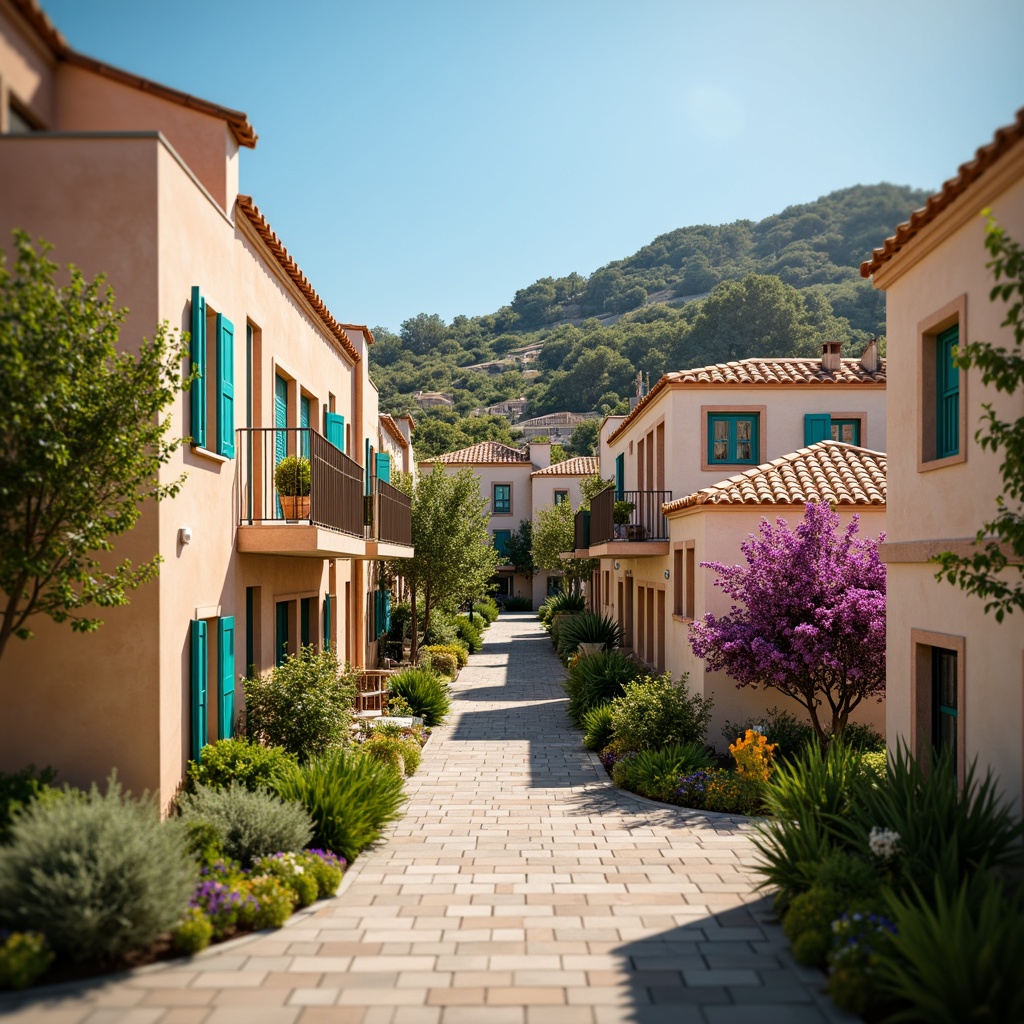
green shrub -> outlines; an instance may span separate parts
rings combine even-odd
[[[189,909],[183,921],[174,928],[171,934],[171,942],[173,950],[177,953],[184,955],[192,955],[199,952],[208,946],[213,938],[214,930],[213,925],[200,908],[196,907]]]
[[[297,905],[303,907],[311,905],[319,896],[319,888],[316,878],[306,871],[305,860],[301,854],[289,853],[279,853],[256,860],[252,866],[253,876],[270,875],[278,879],[294,893]]]
[[[439,674],[453,679],[458,669],[458,659],[448,646],[436,645],[431,645],[420,649],[421,653],[430,669]]]
[[[515,596],[505,597],[503,603],[504,611],[514,612],[533,611],[533,600],[527,597]]]
[[[410,602],[400,602],[392,605],[388,636],[390,641],[400,644],[410,637],[410,631],[412,612]]]
[[[220,830],[208,821],[192,820],[185,824],[187,849],[190,854],[200,866],[211,865],[224,858],[223,838]]]
[[[738,723],[727,722],[721,731],[721,736],[727,745],[735,742],[737,738],[745,735],[747,729],[754,729],[766,737],[769,742],[777,745],[774,757],[776,761],[788,760],[797,755],[808,742],[816,742],[812,727],[807,723],[800,721],[794,713],[773,707],[758,715],[752,716]]]
[[[413,709],[403,696],[389,692],[385,704],[384,714],[390,717],[401,718],[416,717]]]
[[[612,709],[609,704],[602,704],[593,707],[583,715],[584,747],[592,751],[601,751],[612,741],[613,735]]]
[[[608,616],[602,616],[592,612],[584,611],[567,618],[560,623],[557,641],[558,653],[565,661],[576,653],[581,643],[600,643],[604,650],[610,650],[619,646],[621,638],[621,630],[617,622]]]
[[[280,746],[266,747],[256,742],[242,738],[220,740],[203,747],[200,754],[200,762],[189,761],[187,773],[191,789],[198,785],[221,788],[233,781],[238,781],[247,789],[271,788],[274,781],[288,766],[295,763],[296,757]]]
[[[375,730],[362,746],[363,754],[389,765],[403,775],[412,776],[418,770],[422,756],[420,744],[414,739],[407,739],[401,736],[390,736]]]
[[[468,661],[468,652],[466,647],[460,642],[444,645],[432,645],[421,649],[428,651],[432,657],[435,652],[450,655],[454,660],[456,669],[460,669],[466,665]]]
[[[677,802],[690,806],[723,813],[750,815],[763,813],[766,782],[727,769],[714,768],[689,774],[681,779]]]
[[[669,744],[703,741],[710,718],[712,701],[697,694],[688,694],[685,685],[686,675],[677,684],[666,674],[659,677],[642,677],[627,684],[622,695],[613,700],[612,707],[615,746],[622,751],[635,751],[663,747]]]
[[[881,964],[893,957],[892,942],[895,926],[890,919],[880,913],[851,912],[843,913],[832,925],[832,945],[828,957],[829,972],[826,987],[831,998],[840,1008],[871,1020],[883,1019],[888,1015],[886,1011],[894,1008],[892,1000],[883,993],[881,979]]]
[[[418,668],[404,670],[390,677],[388,681],[389,694],[403,698],[412,709],[414,715],[422,718],[426,726],[439,725],[450,711],[451,705],[448,686],[430,670]]]
[[[267,790],[248,791],[239,782],[231,782],[227,787],[220,789],[198,785],[193,793],[183,795],[180,801],[182,819],[188,825],[194,822],[206,823],[217,829],[224,854],[247,867],[256,859],[274,853],[299,851],[308,843],[313,833],[312,823],[308,814],[297,804],[282,800]],[[289,776],[287,772],[278,779],[278,784]]]
[[[967,1021],[989,1024],[1024,1020],[1024,987],[1020,983],[1021,966],[1024,962],[1024,900],[984,871],[966,877],[950,891],[940,882],[928,896],[915,889],[903,896],[891,895],[888,905],[897,929],[891,940],[892,954],[879,964],[883,992],[909,1006],[897,1019],[918,1021],[927,1024],[960,1024]]]
[[[672,743],[655,750],[645,750],[626,756],[614,765],[612,775],[613,781],[621,787],[657,800],[674,801],[677,796],[680,778],[687,773],[711,767],[713,763],[704,744],[699,742]]]
[[[456,616],[455,624],[458,639],[470,653],[479,653],[483,647],[483,640],[481,632],[465,615]]]
[[[473,604],[473,611],[483,616],[486,620],[488,625],[494,622],[499,617],[500,611],[500,607],[493,598],[487,597]]]
[[[423,641],[426,646],[447,646],[459,641],[459,632],[457,622],[458,617],[436,607],[431,613],[429,627],[424,635]]]
[[[885,739],[878,731],[868,724],[849,722],[841,734],[842,741],[848,748],[861,753],[885,750]]]
[[[291,455],[284,458],[276,467],[274,473],[274,479],[275,487],[281,495],[292,496],[309,496],[311,488],[311,471],[309,459],[302,456]]]
[[[870,750],[863,753],[860,759],[860,769],[865,778],[874,783],[879,784],[884,783],[886,778],[888,753],[884,750]]]
[[[975,763],[968,766],[963,780],[957,779],[950,755],[937,758],[928,774],[901,743],[888,762],[885,783],[876,786],[863,782],[844,822],[864,847],[872,828],[883,827],[899,835],[899,853],[893,864],[896,885],[942,885],[946,893],[955,892],[963,878],[993,868],[1020,866],[1022,854],[1021,841],[1024,826],[998,792],[997,781],[988,770],[980,781]]]
[[[284,799],[297,801],[309,812],[314,824],[314,840],[318,846],[340,853],[350,862],[363,849],[378,838],[384,825],[398,817],[403,799],[403,777],[393,768],[361,753],[356,749],[335,748],[323,757],[290,772],[277,786]]]
[[[355,672],[340,673],[337,658],[333,650],[317,652],[309,645],[264,676],[244,681],[246,708],[245,732],[249,737],[268,746],[278,746],[306,761],[347,738],[355,694]]]
[[[608,651],[602,651],[580,658],[569,668],[565,686],[569,696],[568,713],[575,724],[581,725],[588,711],[621,695],[627,683],[647,674],[648,670],[645,665],[629,653],[617,649]]]
[[[295,892],[274,875],[256,875],[249,880],[247,887],[256,904],[251,910],[249,904],[239,918],[240,923],[250,925],[256,929],[271,928],[278,928],[284,925],[294,910],[296,902]]]
[[[335,894],[342,880],[344,868],[346,864],[345,860],[328,851],[314,849],[305,851],[302,855],[302,863],[317,882],[319,898],[327,898]]]
[[[783,920],[783,928],[793,947],[793,954],[798,963],[812,967],[824,967],[831,944],[832,923],[846,908],[843,898],[833,890],[820,885],[813,885],[809,889],[793,898]]]
[[[0,933],[0,990],[9,989],[21,989],[29,987],[45,974],[54,959],[54,955],[44,935],[36,932],[13,932],[5,936]]]
[[[0,846],[9,841],[10,828],[16,814],[25,807],[36,801],[48,801],[61,798],[63,791],[52,786],[58,772],[51,767],[47,766],[37,771],[33,764],[20,771],[12,773],[0,773]]]
[[[192,892],[195,867],[185,851],[184,831],[176,821],[161,822],[156,805],[150,800],[131,800],[112,776],[105,795],[94,786],[84,798],[32,804],[16,817],[9,845],[0,849],[0,922],[13,930],[42,932],[56,953],[74,960],[112,960],[128,952],[148,945],[161,933],[172,929],[184,916]]]

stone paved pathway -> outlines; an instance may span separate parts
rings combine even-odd
[[[189,960],[151,967],[120,978],[0,1001],[0,1018],[53,1024],[618,1024],[703,1024],[847,1021],[820,992],[822,976],[795,966],[765,901],[756,894],[748,822],[657,805],[612,788],[596,757],[585,752],[564,713],[561,667],[533,616],[507,614],[489,629],[484,650],[461,672],[451,724],[434,732],[417,775],[410,783],[408,812],[379,847],[361,856],[346,877],[339,896],[300,913],[284,929],[236,941]]]

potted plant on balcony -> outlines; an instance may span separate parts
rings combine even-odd
[[[285,519],[309,519],[311,481],[310,460],[302,456],[286,456],[277,466],[274,475],[274,481],[280,500],[282,511]]]
[[[613,514],[614,534],[617,539],[621,539],[626,536],[626,532],[630,519],[635,508],[635,503],[630,501],[620,499],[615,501],[613,507]]]

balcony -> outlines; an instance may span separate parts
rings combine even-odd
[[[617,491],[610,487],[596,495],[591,502],[589,556],[594,557],[610,556],[633,557],[647,557],[668,554],[668,523],[662,512],[662,504],[672,500],[672,491]],[[618,500],[632,504],[628,522],[620,524],[614,522],[615,505]]]
[[[236,452],[239,504],[238,552],[302,557],[367,559],[408,557],[412,554],[410,500],[382,480],[372,479],[373,496],[367,494],[367,479],[362,467],[312,428],[257,428],[237,430]],[[279,493],[274,482],[274,469],[288,455],[301,455],[309,460],[310,484],[309,495],[290,498]]]

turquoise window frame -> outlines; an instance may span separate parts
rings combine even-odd
[[[499,484],[495,483],[492,489],[492,514],[499,515],[511,514],[511,484]],[[499,492],[503,492],[503,496],[499,499]]]
[[[932,705],[933,711],[932,734],[932,744],[937,754],[949,750],[955,773],[958,759],[957,739],[959,710],[958,703],[958,676],[959,668],[957,651],[939,647],[932,647]]]
[[[502,558],[507,557],[508,553],[508,544],[510,543],[512,531],[509,529],[504,530],[495,530],[493,534],[493,546]]]
[[[848,419],[832,419],[830,425],[830,435],[832,440],[848,443],[858,446],[862,443],[860,434],[861,422],[859,419]],[[842,434],[842,428],[849,426],[853,428],[853,441],[844,441]]]
[[[960,455],[960,379],[959,368],[954,360],[959,341],[959,323],[936,335],[936,459]]]
[[[709,466],[722,465],[757,465],[760,460],[759,455],[760,417],[759,413],[744,412],[746,413],[708,413],[707,438],[707,461]],[[749,438],[741,438],[740,423],[751,423]],[[715,457],[716,444],[726,444],[725,456]],[[737,454],[741,446],[750,444],[749,457],[742,457]],[[719,423],[726,426],[725,438],[716,436],[716,427]]]

